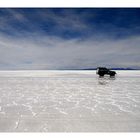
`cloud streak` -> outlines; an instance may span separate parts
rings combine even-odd
[[[40,36],[36,37],[35,40],[27,37],[18,39],[14,38],[8,38],[2,35],[0,37],[0,59],[1,69],[73,69],[90,68],[99,66],[118,67],[138,67],[140,64],[139,59],[140,61],[140,54],[139,56],[140,48],[139,46],[140,42],[140,36],[133,37],[121,40],[109,40],[104,38],[103,41],[99,40],[94,40],[94,38],[90,38],[86,40],[82,40],[76,39],[66,40],[58,37]]]
[[[140,46],[139,48],[140,40],[140,36],[138,32],[140,29],[139,22],[139,15],[135,9],[130,10],[117,9],[112,11],[112,9],[45,9],[0,9],[0,70],[33,69],[83,69],[96,67],[100,66],[115,67],[135,67],[140,68]],[[133,15],[136,17],[129,21],[129,15]]]

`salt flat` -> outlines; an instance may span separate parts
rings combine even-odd
[[[117,75],[116,78],[111,78],[107,77],[103,78],[99,78],[94,71],[0,71],[0,132],[140,132],[140,71],[117,71]]]

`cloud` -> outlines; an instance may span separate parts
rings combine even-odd
[[[73,9],[62,10],[61,14],[59,14],[52,9],[0,9],[0,31],[4,33],[11,34],[14,36],[24,36],[29,33],[43,33],[49,35],[54,35],[58,36],[65,37],[65,35],[70,34],[72,38],[76,32],[78,35],[84,31],[87,31],[88,27],[84,22],[83,20],[83,16],[79,14],[75,11],[78,11]]]
[[[34,37],[17,38],[8,37],[0,34],[0,69],[57,69],[71,69],[90,68],[99,66],[118,67],[140,67],[140,46],[139,48],[140,40],[140,36],[136,36],[125,39],[117,40],[101,38],[97,40],[93,38],[83,40],[79,39],[65,39],[58,37],[53,36],[53,37],[41,35]]]
[[[139,14],[135,14],[140,12],[136,10],[132,10],[127,9],[126,11],[118,9],[116,10],[118,11],[107,9],[43,9],[1,9],[0,12],[0,69],[76,69],[91,68],[100,66],[115,67],[140,67],[140,50],[139,43],[140,45],[139,24]],[[136,16],[131,16],[132,19],[130,21],[129,13]]]
[[[17,36],[25,36],[30,33],[38,34],[38,33],[47,35],[58,36],[64,38],[87,38],[92,36],[96,37],[97,36],[107,36],[110,38],[120,38],[130,36],[135,34],[139,35],[140,31],[139,22],[140,24],[140,15],[139,17],[140,10],[138,9],[123,9],[114,8],[116,9],[100,8],[66,8],[30,8],[21,9],[23,8],[11,9],[8,8],[4,9],[0,9],[0,32],[8,35]]]

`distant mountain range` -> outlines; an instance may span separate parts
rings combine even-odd
[[[120,68],[115,67],[114,68],[110,68],[108,69],[115,70],[140,70],[140,68],[122,68],[118,67]],[[67,69],[58,69],[61,70],[96,70],[98,68],[84,68],[82,69],[83,68],[79,69],[69,68],[71,69],[65,68]],[[108,67],[107,66],[107,68],[108,68]]]
[[[140,70],[139,68],[110,68],[108,69],[115,70]],[[96,70],[96,68],[88,68],[86,69],[81,69],[84,70]]]

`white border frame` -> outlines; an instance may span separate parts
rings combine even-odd
[[[3,8],[10,8],[8,7],[15,8],[19,8],[28,7],[26,8],[35,7],[37,8],[40,7],[44,8],[43,7],[47,8],[48,7],[52,8],[57,7],[66,7],[64,8],[73,7],[89,7],[93,8],[98,7],[133,7],[137,8],[140,7],[140,1],[138,0],[0,0],[0,7]],[[140,133],[96,133],[52,133],[19,133],[1,133],[0,135],[0,139],[9,140],[13,139],[16,140],[29,140],[27,139],[32,140],[30,139],[36,140],[40,140],[44,139],[44,140],[48,139],[55,140],[53,139],[60,140],[58,139],[63,140],[72,140],[74,139],[79,140],[77,139],[84,140],[94,140],[92,139],[101,140],[101,139],[108,140],[126,140],[124,139],[130,140],[134,139],[135,140],[139,140],[140,138]]]
[[[21,7],[19,8],[24,7],[139,7],[140,5],[140,1],[138,0],[0,0],[0,7]]]

